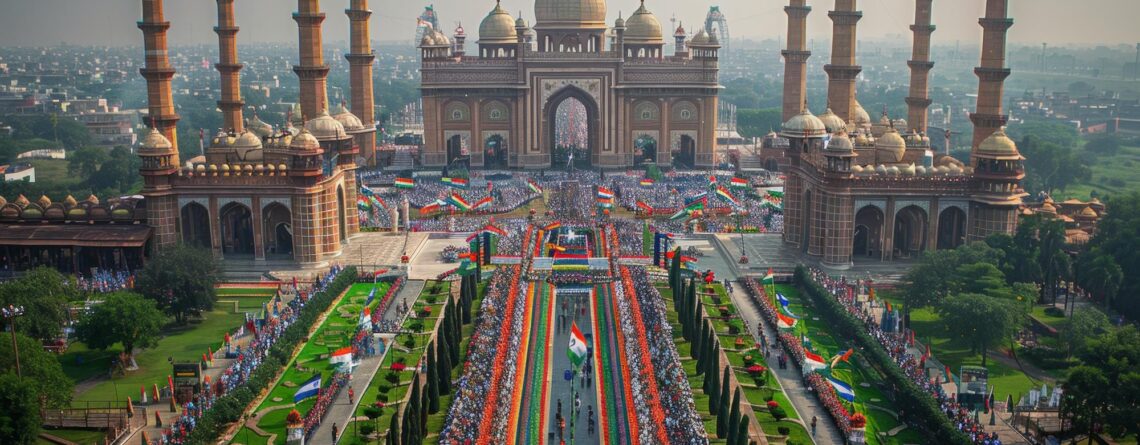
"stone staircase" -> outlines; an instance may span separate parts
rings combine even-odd
[[[386,170],[397,171],[412,170],[415,165],[414,158],[409,150],[397,150],[396,149],[391,166],[385,167]]]
[[[762,170],[765,166],[761,157],[752,153],[747,150],[741,150],[739,161],[740,165],[738,166],[740,170],[751,171]]]

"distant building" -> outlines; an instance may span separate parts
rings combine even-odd
[[[138,142],[137,135],[134,131],[137,120],[137,113],[133,111],[111,111],[107,112],[96,112],[79,114],[75,117],[86,126],[94,144],[100,146],[108,147],[121,146],[133,146]]]
[[[0,175],[3,175],[4,181],[20,181],[24,180],[35,183],[36,180],[35,175],[35,168],[31,164],[25,163],[16,163],[18,164],[4,165],[0,165]]]

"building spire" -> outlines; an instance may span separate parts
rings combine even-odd
[[[164,0],[142,0],[143,18],[137,25],[144,35],[145,64],[140,73],[147,83],[149,120],[152,126],[170,141],[174,154],[172,160],[172,165],[178,165],[178,147],[176,127],[179,118],[174,109],[172,94],[171,80],[175,72],[169,62],[166,34],[171,24],[164,18]]]
[[[806,63],[811,54],[807,47],[806,19],[812,8],[806,5],[806,0],[790,0],[789,5],[784,8],[788,18],[788,29],[787,48],[781,52],[785,60],[784,72],[783,113],[782,122],[786,122],[806,108]]]
[[[326,79],[330,68],[324,63],[321,27],[326,15],[320,11],[319,0],[298,0],[298,10],[293,16],[299,27],[299,64],[294,66],[293,70],[298,76],[300,84],[300,100],[302,107],[302,115],[307,119],[313,118],[328,110],[327,86]]]
[[[862,17],[862,12],[857,10],[857,0],[835,0],[835,9],[829,12],[829,16],[833,22],[832,51],[831,63],[823,68],[829,76],[828,99],[832,104],[834,113],[846,122],[853,121],[856,105],[856,79],[862,68],[856,64],[857,24]]]
[[[221,99],[217,103],[222,112],[225,130],[241,134],[244,129],[243,109],[244,103],[241,97],[240,88],[240,70],[244,67],[238,60],[236,45],[236,38],[239,28],[236,24],[234,9],[234,0],[217,0],[218,10],[218,23],[214,30],[219,38],[219,61],[215,66],[221,76],[220,86],[221,90]]]
[[[375,56],[371,47],[370,26],[369,20],[372,14],[367,0],[352,0],[349,8],[345,12],[350,21],[350,53],[345,55],[350,65],[351,105],[351,110],[361,121],[365,128],[375,128],[374,112],[373,67]],[[357,140],[359,144],[363,155],[370,163],[374,163],[376,139],[375,132],[369,132],[359,135]]]
[[[980,143],[1004,125],[1009,117],[1003,113],[1002,101],[1004,81],[1010,74],[1010,70],[1005,67],[1006,33],[1013,24],[1013,20],[1007,17],[1008,7],[1008,0],[987,0],[985,17],[978,21],[983,29],[983,35],[980,67],[975,68],[975,73],[979,79],[978,95],[976,112],[971,114],[970,118],[974,125],[973,149],[977,149]]]
[[[931,35],[936,28],[931,24],[932,10],[932,0],[916,0],[915,22],[911,27],[913,34],[912,58],[908,62],[911,72],[909,96],[905,99],[908,106],[908,123],[913,129],[925,135],[928,125],[928,108],[931,103],[929,97],[928,84],[929,73],[935,64],[930,60]]]

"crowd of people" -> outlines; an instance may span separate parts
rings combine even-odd
[[[110,270],[99,268],[93,270],[89,276],[81,273],[76,276],[78,289],[83,292],[88,293],[104,293],[130,289],[134,288],[135,274],[128,270]]]
[[[342,389],[348,384],[349,378],[349,374],[345,372],[336,372],[330,380],[329,386],[320,389],[314,405],[309,409],[304,418],[303,428],[304,436],[308,439],[312,439],[312,434],[319,426],[325,415]]]
[[[244,347],[226,344],[226,349],[223,353],[236,359],[207,386],[207,390],[202,391],[190,401],[178,401],[188,408],[191,403],[195,409],[183,409],[180,415],[163,430],[161,440],[162,445],[182,445],[196,426],[199,418],[212,407],[216,400],[246,382],[264,360],[270,349],[278,340],[286,328],[294,323],[300,311],[309,300],[311,296],[326,290],[328,286],[343,269],[340,265],[334,265],[324,274],[316,278],[311,286],[303,286],[296,282],[286,286],[293,286],[288,291],[294,293],[296,297],[278,306],[282,308],[275,313],[266,310],[263,318],[259,319],[247,314],[247,321],[230,338],[231,342],[247,335],[253,336]],[[273,305],[283,302],[280,292],[274,299]]]

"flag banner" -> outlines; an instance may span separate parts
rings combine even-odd
[[[714,176],[710,176],[709,179],[709,185],[711,188],[715,188],[717,185],[717,178]]]
[[[779,313],[777,313],[778,327],[782,329],[790,329],[795,327],[798,321],[798,320]]]
[[[798,316],[791,312],[789,308],[786,305],[781,307],[781,309],[784,313],[786,315],[794,319],[798,319],[802,318]]]
[[[730,180],[730,186],[736,188],[744,188],[748,187],[748,180],[743,178],[735,177]]]
[[[360,318],[358,322],[358,326],[362,329],[370,327],[371,323],[371,308],[365,307],[362,311]]]
[[[579,366],[585,361],[587,354],[587,348],[586,341],[584,336],[575,323],[573,323],[567,352],[569,358],[574,365],[575,366]]]
[[[489,208],[493,202],[493,198],[489,196],[482,199],[474,204],[473,208],[478,209],[485,208],[483,207]]]
[[[636,203],[637,208],[642,210],[646,212],[652,213],[654,209],[653,207],[644,202],[640,200],[639,199]]]
[[[492,224],[488,224],[483,230],[500,236],[506,236],[508,232]]]
[[[529,188],[532,192],[542,194],[543,190],[536,182],[531,179],[527,179],[527,183]]]
[[[644,187],[649,187],[653,186],[655,182],[653,179],[649,178],[644,178],[640,180],[640,185]]]
[[[692,197],[686,198],[684,202],[686,206],[688,206],[696,202],[701,202],[707,205],[708,192],[703,192],[699,194]]]
[[[602,186],[597,186],[597,199],[614,199],[614,192]]]
[[[361,185],[361,194],[367,196],[373,196],[374,194],[374,190],[369,187],[365,185]]]
[[[425,206],[419,209],[421,214],[426,214],[435,212],[440,210],[440,204],[437,202]]]
[[[681,209],[670,217],[671,220],[677,220],[682,219],[689,215],[690,212],[685,209]]]
[[[804,366],[805,370],[810,371],[817,369],[821,369],[826,367],[826,365],[823,358],[819,355],[806,350],[804,352],[805,359]]]
[[[321,374],[315,375],[299,387],[294,396],[294,403],[297,403],[307,398],[316,396],[319,392],[321,381]]]
[[[782,199],[784,197],[784,193],[781,191],[768,190],[767,193],[770,197]]]
[[[763,277],[762,284],[774,284],[774,270],[770,267],[766,275]]]
[[[719,197],[733,205],[738,207],[739,203],[735,197],[723,186],[716,186],[716,192]]]
[[[396,178],[394,183],[395,187],[400,188],[405,188],[410,189],[415,187],[414,179],[410,178]]]
[[[441,182],[449,186],[454,188],[465,189],[468,187],[468,181],[462,178],[458,178],[442,177]]]
[[[346,363],[350,363],[352,359],[352,347],[344,347],[337,350],[331,355],[330,354],[329,362],[334,365]]]
[[[835,390],[839,397],[849,402],[854,402],[855,398],[855,393],[853,388],[848,384],[833,377],[828,377],[827,380]]]
[[[790,301],[783,295],[777,292],[776,297],[777,295],[777,300],[782,306],[786,307],[789,305]]]
[[[449,198],[449,203],[450,203],[462,211],[467,211],[472,209],[471,205],[459,195],[455,193],[452,193]]]
[[[542,229],[545,231],[553,231],[560,228],[561,227],[561,223],[557,221],[556,221],[549,224]]]
[[[365,196],[358,196],[357,203],[359,210],[367,212],[371,211],[372,207],[371,203],[369,203]]]

